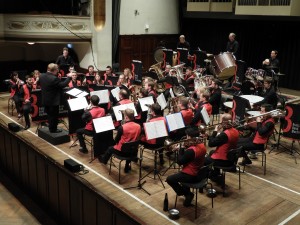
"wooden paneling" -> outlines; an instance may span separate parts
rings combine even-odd
[[[7,168],[10,173],[12,173],[13,169],[12,158],[12,149],[11,136],[7,134],[5,136],[5,156]]]
[[[5,149],[5,132],[1,130],[0,133],[0,141],[1,139],[0,144],[0,162],[3,167],[6,168],[6,158],[5,154],[6,156]]]
[[[58,181],[58,186],[59,204],[59,218],[61,218],[61,222],[64,224],[70,224],[70,205],[71,201],[70,196],[70,182],[68,178],[68,175],[60,173],[59,172]]]
[[[37,171],[39,171],[37,174],[37,191],[39,194],[39,196],[38,201],[42,203],[44,202],[48,202],[48,191],[47,189],[48,185],[47,180],[48,182],[47,169],[47,164],[44,158],[40,157],[37,157]]]
[[[29,189],[33,196],[34,194],[35,198],[36,200],[37,194],[37,171],[36,158],[36,154],[32,151],[28,151],[28,163],[29,181]]]
[[[48,164],[48,174],[47,172],[48,178],[48,199],[49,209],[51,210],[51,214],[56,215],[58,215],[59,209],[59,203],[58,186],[59,182],[58,181],[58,170],[54,165],[50,164]]]
[[[25,144],[21,143],[20,144],[20,149],[22,149],[23,150],[19,152],[20,154],[20,171],[21,179],[20,181],[24,186],[26,189],[29,185],[29,172],[28,167],[29,169],[28,162],[28,149]]]
[[[79,185],[75,185],[77,184],[73,181],[71,181],[70,190],[70,197],[71,201],[70,210],[70,214],[71,224],[82,224],[83,211],[82,208],[82,191]]]

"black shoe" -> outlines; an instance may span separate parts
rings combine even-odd
[[[160,159],[160,166],[163,166],[165,162],[164,159]]]
[[[62,132],[62,129],[57,129],[54,131],[50,131],[50,133],[58,133]]]
[[[131,169],[131,165],[130,164],[126,164],[124,169],[124,173],[128,173]]]
[[[25,125],[24,130],[26,130],[30,128],[30,124],[26,124],[26,127]]]
[[[107,161],[106,163],[101,155],[99,158],[98,156],[98,161],[101,163],[106,165],[107,163]]]
[[[186,207],[190,206],[192,201],[194,197],[194,195],[191,191],[189,194],[185,195],[185,199],[183,205]]]
[[[253,163],[252,162],[250,159],[243,159],[243,161],[238,163],[240,164],[238,165],[245,166]]]
[[[80,147],[79,150],[81,152],[85,154],[89,153],[87,152],[89,151],[85,148]]]
[[[223,180],[222,179],[222,175],[214,175],[216,176],[211,176],[209,179],[214,182],[218,184],[222,184]]]

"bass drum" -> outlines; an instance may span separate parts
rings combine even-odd
[[[214,56],[214,58],[211,62],[211,64],[214,69],[215,74],[213,74],[220,80],[224,80],[228,79],[234,75],[236,71],[236,66],[234,57],[232,53],[228,52],[225,52],[218,55]]]

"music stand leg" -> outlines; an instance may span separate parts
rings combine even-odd
[[[71,148],[77,146],[77,143],[76,142],[78,141],[78,137],[76,137],[75,141],[68,147]]]
[[[171,169],[171,167],[175,166],[173,167],[175,168],[172,168],[173,169],[180,169],[175,167],[177,159],[178,155],[177,156],[178,152],[176,151],[174,152],[175,156],[174,160],[164,172],[163,174],[162,172],[163,177],[169,169]]]

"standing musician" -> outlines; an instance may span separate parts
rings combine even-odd
[[[212,114],[214,115],[219,114],[219,110],[221,102],[221,100],[222,96],[220,87],[222,82],[217,79],[212,79],[212,82],[210,86],[209,86],[211,93],[211,94],[208,101],[212,106]]]
[[[31,76],[27,75],[25,78],[26,80],[26,84],[23,84],[20,89],[20,95],[22,96],[23,102],[23,113],[25,120],[25,122],[26,124],[24,129],[26,130],[30,128],[30,121],[29,114],[31,110],[31,92],[33,88],[33,79]]]
[[[252,105],[255,106],[253,107],[258,106],[264,104],[268,104],[272,105],[273,109],[277,109],[278,97],[276,93],[272,84],[273,81],[271,77],[266,77],[264,80],[264,88],[262,92],[261,97],[264,99]]]
[[[9,80],[10,86],[9,84],[10,94],[10,98],[12,98],[14,100],[16,108],[18,114],[18,118],[20,118],[22,117],[21,112],[22,101],[20,101],[20,95],[19,90],[20,92],[20,88],[24,83],[24,82],[18,78],[18,73],[14,71],[14,72],[11,73],[10,78],[10,82]]]
[[[66,74],[68,66],[74,66],[74,62],[72,57],[69,54],[69,49],[66,47],[64,47],[63,50],[63,54],[59,56],[58,57],[55,64],[57,64],[64,72],[63,76],[65,74]]]
[[[59,108],[61,96],[61,90],[69,84],[71,75],[70,77],[70,74],[65,81],[61,81],[57,76],[58,70],[58,65],[53,63],[48,64],[47,72],[42,74],[41,75],[39,81],[40,87],[41,85],[42,97],[42,105],[45,106],[45,110],[47,114],[49,126],[49,131],[52,133],[57,133],[62,131],[61,129],[57,129],[58,122]]]
[[[206,149],[205,145],[202,143],[198,143],[194,142],[190,146],[186,146],[186,149],[182,148],[179,149],[177,163],[183,166],[181,171],[176,174],[171,175],[167,177],[166,181],[172,188],[178,196],[185,196],[184,206],[190,206],[193,199],[194,195],[190,190],[190,189],[186,187],[181,185],[181,183],[192,183],[197,182],[201,180],[206,177],[206,174],[203,170],[203,173],[199,173],[200,169],[204,164]],[[199,132],[198,128],[195,127],[186,129],[187,142],[193,138],[199,137]]]
[[[227,41],[226,50],[227,52],[231,52],[235,57],[237,57],[237,53],[239,48],[239,43],[235,40],[236,36],[236,34],[234,33],[230,33],[228,37],[229,39],[228,43]]]
[[[221,118],[221,125],[216,126],[212,134],[209,138],[209,144],[208,142],[209,147],[216,147],[216,150],[212,150],[209,154],[205,159],[205,165],[208,165],[212,163],[217,166],[230,166],[234,164],[227,157],[227,153],[232,149],[236,148],[239,136],[239,131],[232,126],[232,117],[229,113],[224,113]],[[212,171],[210,179],[216,181],[220,181],[220,170],[215,169]],[[216,134],[221,133],[218,135]],[[235,170],[235,168],[232,169]]]
[[[276,50],[272,50],[270,56],[270,58],[266,59],[262,62],[263,68],[266,69],[269,76],[272,76],[272,70],[276,73],[280,72],[279,71],[280,63],[278,57],[277,59],[278,51]]]
[[[84,128],[80,128],[76,130],[77,137],[79,141],[80,145],[79,151],[83,153],[88,153],[84,139],[83,134],[90,136],[92,136],[94,133],[93,123],[93,119],[99,118],[105,116],[105,110],[102,108],[98,106],[100,100],[98,96],[94,95],[92,95],[90,100],[91,102],[87,109],[85,111],[82,116],[82,119],[86,122],[86,126]]]
[[[139,124],[133,122],[134,118],[134,111],[131,109],[125,109],[124,114],[125,124],[124,124],[118,128],[116,137],[115,138],[115,145],[108,148],[104,154],[103,156],[99,157],[99,161],[104,164],[107,164],[108,161],[112,155],[113,154],[117,154],[121,156],[129,156],[130,153],[121,151],[122,145],[127,142],[130,142],[139,140],[141,132],[141,128]],[[125,173],[128,173],[131,168],[130,161],[127,160],[126,163],[124,170]]]
[[[243,146],[243,148],[240,156],[243,157],[243,161],[239,164],[242,165],[252,164],[252,162],[249,158],[246,153],[246,151],[250,151],[255,154],[258,151],[260,151],[264,150],[264,146],[267,142],[269,138],[273,133],[275,126],[275,122],[271,115],[267,115],[265,116],[256,118],[257,126],[257,127],[254,133],[255,134],[250,137],[246,138],[240,138],[237,144],[239,148],[239,146]],[[269,112],[273,109],[271,104],[264,104],[262,105],[261,106],[261,113],[265,113]]]
[[[194,91],[194,84],[195,74],[193,72],[191,67],[187,67],[186,69],[185,78],[186,83],[188,87],[188,91]]]
[[[73,71],[69,73],[72,78],[70,82],[68,84],[69,88],[75,88],[81,86],[81,81],[76,78],[78,78],[77,73],[76,71]]]
[[[166,121],[165,117],[162,116],[162,112],[161,107],[158,103],[155,103],[150,106],[150,119],[146,122],[152,122],[162,120],[164,121],[166,127]],[[152,148],[158,148],[164,146],[165,137],[154,139],[147,140],[145,134],[141,139],[142,144],[147,148],[147,147]],[[160,165],[162,165],[164,164],[163,153],[163,149],[159,151]]]
[[[192,120],[190,125],[194,126],[198,126],[200,125],[202,116],[201,111],[203,108],[203,106],[206,110],[209,116],[212,114],[212,107],[210,103],[208,101],[210,96],[210,92],[209,91],[205,91],[202,93],[200,93],[200,97],[199,101],[194,108],[190,103],[190,107],[194,110],[194,116]]]
[[[180,35],[179,38],[179,42],[177,44],[177,48],[185,48],[189,50],[190,50],[190,46],[189,41],[188,43],[185,39],[185,36],[184,35]]]

